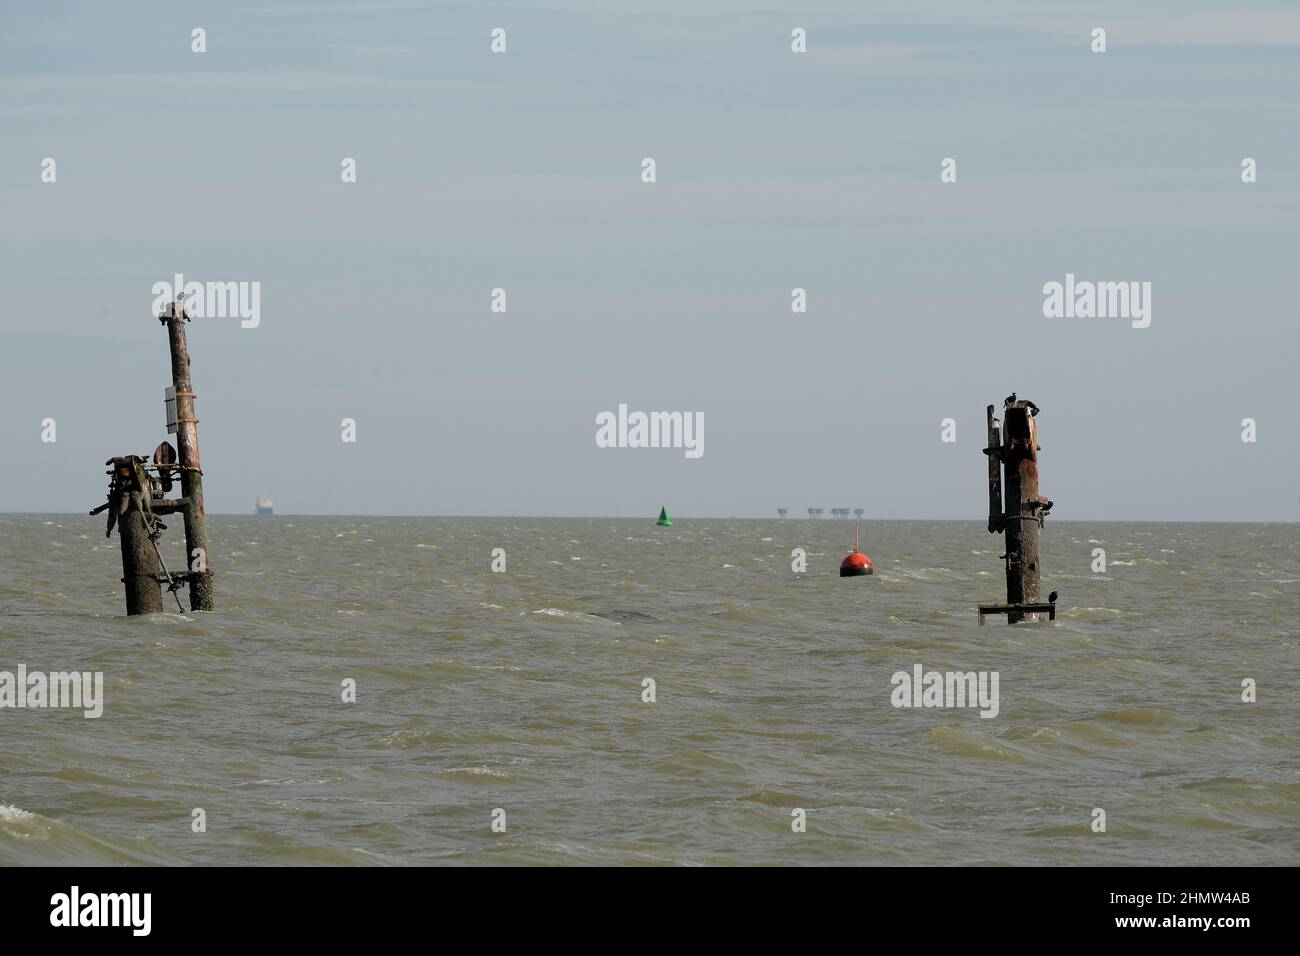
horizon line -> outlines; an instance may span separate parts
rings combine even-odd
[[[565,514],[538,515],[534,514],[438,514],[280,513],[260,515],[250,512],[210,512],[209,517],[349,518],[440,519],[533,520],[607,520],[656,522],[656,514],[617,515]],[[937,518],[891,517],[833,518],[744,516],[698,515],[677,515],[672,521],[768,521],[780,523],[803,521],[821,523],[874,523],[907,522],[987,524],[987,518]],[[1053,523],[1076,524],[1098,522],[1120,524],[1244,524],[1275,525],[1300,524],[1300,518],[1287,520],[1199,519],[1054,518]],[[84,512],[23,511],[19,512],[0,512],[0,517],[16,516],[92,517]]]

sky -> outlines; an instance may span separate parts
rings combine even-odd
[[[1014,391],[1040,405],[1040,486],[1060,520],[1296,521],[1300,514],[1300,398],[1296,290],[1300,177],[1300,6],[1288,3],[822,0],[778,5],[705,0],[466,3],[57,2],[0,5],[0,439],[10,456],[0,512],[86,512],[105,498],[107,457],[149,453],[165,435],[161,392],[170,381],[165,331],[151,315],[154,284],[181,272],[188,280],[260,283],[259,324],[205,315],[188,326],[209,512],[249,513],[258,495],[295,514],[568,515],[774,517],[777,508],[862,507],[869,518],[985,518],[984,408]],[[1043,286],[1070,274],[1083,281],[1151,282],[1151,321],[1045,317]],[[619,408],[702,415],[705,450],[598,447],[596,417]],[[806,289],[807,312],[792,312],[792,289]],[[506,289],[506,312],[491,311],[494,288]],[[1257,182],[1242,182],[1244,158],[1256,160]],[[956,182],[940,181],[944,159],[956,160]],[[342,182],[343,159],[356,160],[356,182]],[[793,29],[806,31],[806,53],[791,50]],[[194,29],[206,30],[206,53],[192,51]],[[1106,52],[1093,52],[1093,29],[1106,30]],[[642,182],[644,158],[655,159],[655,182]]]

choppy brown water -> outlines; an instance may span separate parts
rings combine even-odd
[[[1296,525],[1048,523],[1044,542],[1045,588],[1058,587],[1062,612],[1054,624],[976,626],[975,604],[1001,598],[1000,540],[976,523],[870,523],[862,543],[877,565],[875,577],[842,580],[834,573],[853,536],[849,522],[683,521],[662,530],[649,521],[532,519],[211,518],[218,613],[124,617],[116,542],[103,539],[101,518],[0,515],[0,670],[103,670],[107,687],[103,718],[89,721],[74,711],[0,709],[0,864],[301,863],[1295,864],[1300,853],[1300,569]],[[1000,714],[892,707],[890,675],[919,663],[928,669],[999,671]],[[808,549],[809,573],[792,574],[790,550]],[[1107,549],[1108,572],[1091,573],[1092,548]],[[1258,703],[1241,702],[1242,679],[1258,681]],[[808,810],[808,832],[791,832],[794,807]],[[488,570],[495,547],[507,550],[507,572]],[[1094,807],[1106,809],[1107,833],[1090,832]],[[357,681],[358,702],[341,702],[343,679]],[[645,677],[657,681],[657,703],[640,701]],[[207,833],[191,832],[191,811],[205,809]],[[506,810],[507,832],[490,831],[491,812]],[[178,521],[166,557],[179,567]]]

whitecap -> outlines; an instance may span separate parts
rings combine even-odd
[[[484,766],[478,766],[476,767],[460,767],[450,768],[437,772],[443,774],[466,774],[476,776],[486,776],[496,778],[506,779],[510,777],[509,773]]]

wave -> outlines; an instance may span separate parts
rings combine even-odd
[[[35,819],[35,814],[15,806],[10,805],[0,804],[0,823],[31,820]]]
[[[98,866],[127,865],[179,865],[187,861],[143,838],[130,838],[98,833],[7,804],[0,804],[0,866],[46,866],[57,865]]]
[[[547,607],[530,612],[534,615],[540,615],[546,617],[554,617],[566,620],[600,624],[607,626],[621,626],[620,622],[589,613],[552,607]]]
[[[1030,762],[1032,758],[1018,748],[1011,747],[986,733],[942,726],[930,730],[926,736],[929,743],[937,749],[956,756],[989,759],[1020,763]]]
[[[1096,715],[1096,719],[1111,721],[1116,723],[1147,726],[1152,725],[1162,725],[1172,723],[1175,719],[1174,715],[1164,711],[1148,708],[1134,708],[1102,712]]]

